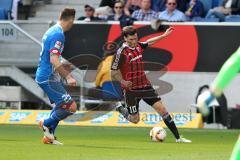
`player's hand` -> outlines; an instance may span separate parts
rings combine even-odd
[[[74,65],[70,63],[63,63],[62,65],[66,71],[70,72],[68,73],[72,72],[73,69],[74,71]]]
[[[77,81],[71,76],[69,76],[65,79],[67,80],[67,84],[71,86],[76,86],[77,85]]]
[[[132,86],[132,82],[130,81],[121,80],[121,84],[125,87],[127,88],[131,88]]]
[[[173,27],[169,27],[165,32],[163,35],[166,37],[167,36],[171,34],[174,29]]]

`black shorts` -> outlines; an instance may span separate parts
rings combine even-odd
[[[161,100],[161,99],[157,93],[153,88],[154,87],[151,86],[147,87],[139,89],[127,91],[125,91],[125,100],[128,110],[130,114],[135,114],[139,112],[139,101],[142,99],[148,104],[152,106],[155,103]]]

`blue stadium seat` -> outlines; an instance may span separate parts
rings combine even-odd
[[[1,8],[3,8],[4,9],[6,13],[4,14],[6,14],[8,19],[12,18],[11,17],[11,13],[13,0],[0,0],[0,4]]]
[[[224,0],[213,0],[212,2],[212,6],[213,8],[218,6],[222,5],[223,1]]]
[[[5,10],[2,8],[0,8],[0,20],[6,20],[7,18],[5,14]]]
[[[202,3],[204,7],[204,12],[205,14],[203,15],[207,15],[206,14],[212,7],[213,2],[212,1],[214,0],[200,0]]]
[[[191,20],[195,22],[219,22],[219,19],[217,18],[203,18],[199,17],[195,17]]]
[[[230,15],[230,17],[226,17],[225,20],[225,22],[240,22],[240,14],[239,16],[235,16],[231,17]]]

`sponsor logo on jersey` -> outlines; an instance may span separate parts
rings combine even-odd
[[[55,48],[60,49],[62,44],[60,41],[56,41],[55,46]]]
[[[130,62],[136,61],[137,60],[143,57],[141,56],[143,55],[139,55],[135,57],[130,60]]]
[[[140,47],[136,47],[137,51],[140,52],[140,50],[141,52]]]
[[[51,53],[56,54],[58,53],[58,50],[57,49],[53,49],[51,52]]]

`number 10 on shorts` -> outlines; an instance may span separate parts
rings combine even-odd
[[[130,106],[128,107],[129,109],[130,114],[136,114],[137,112],[137,107],[135,106]]]

